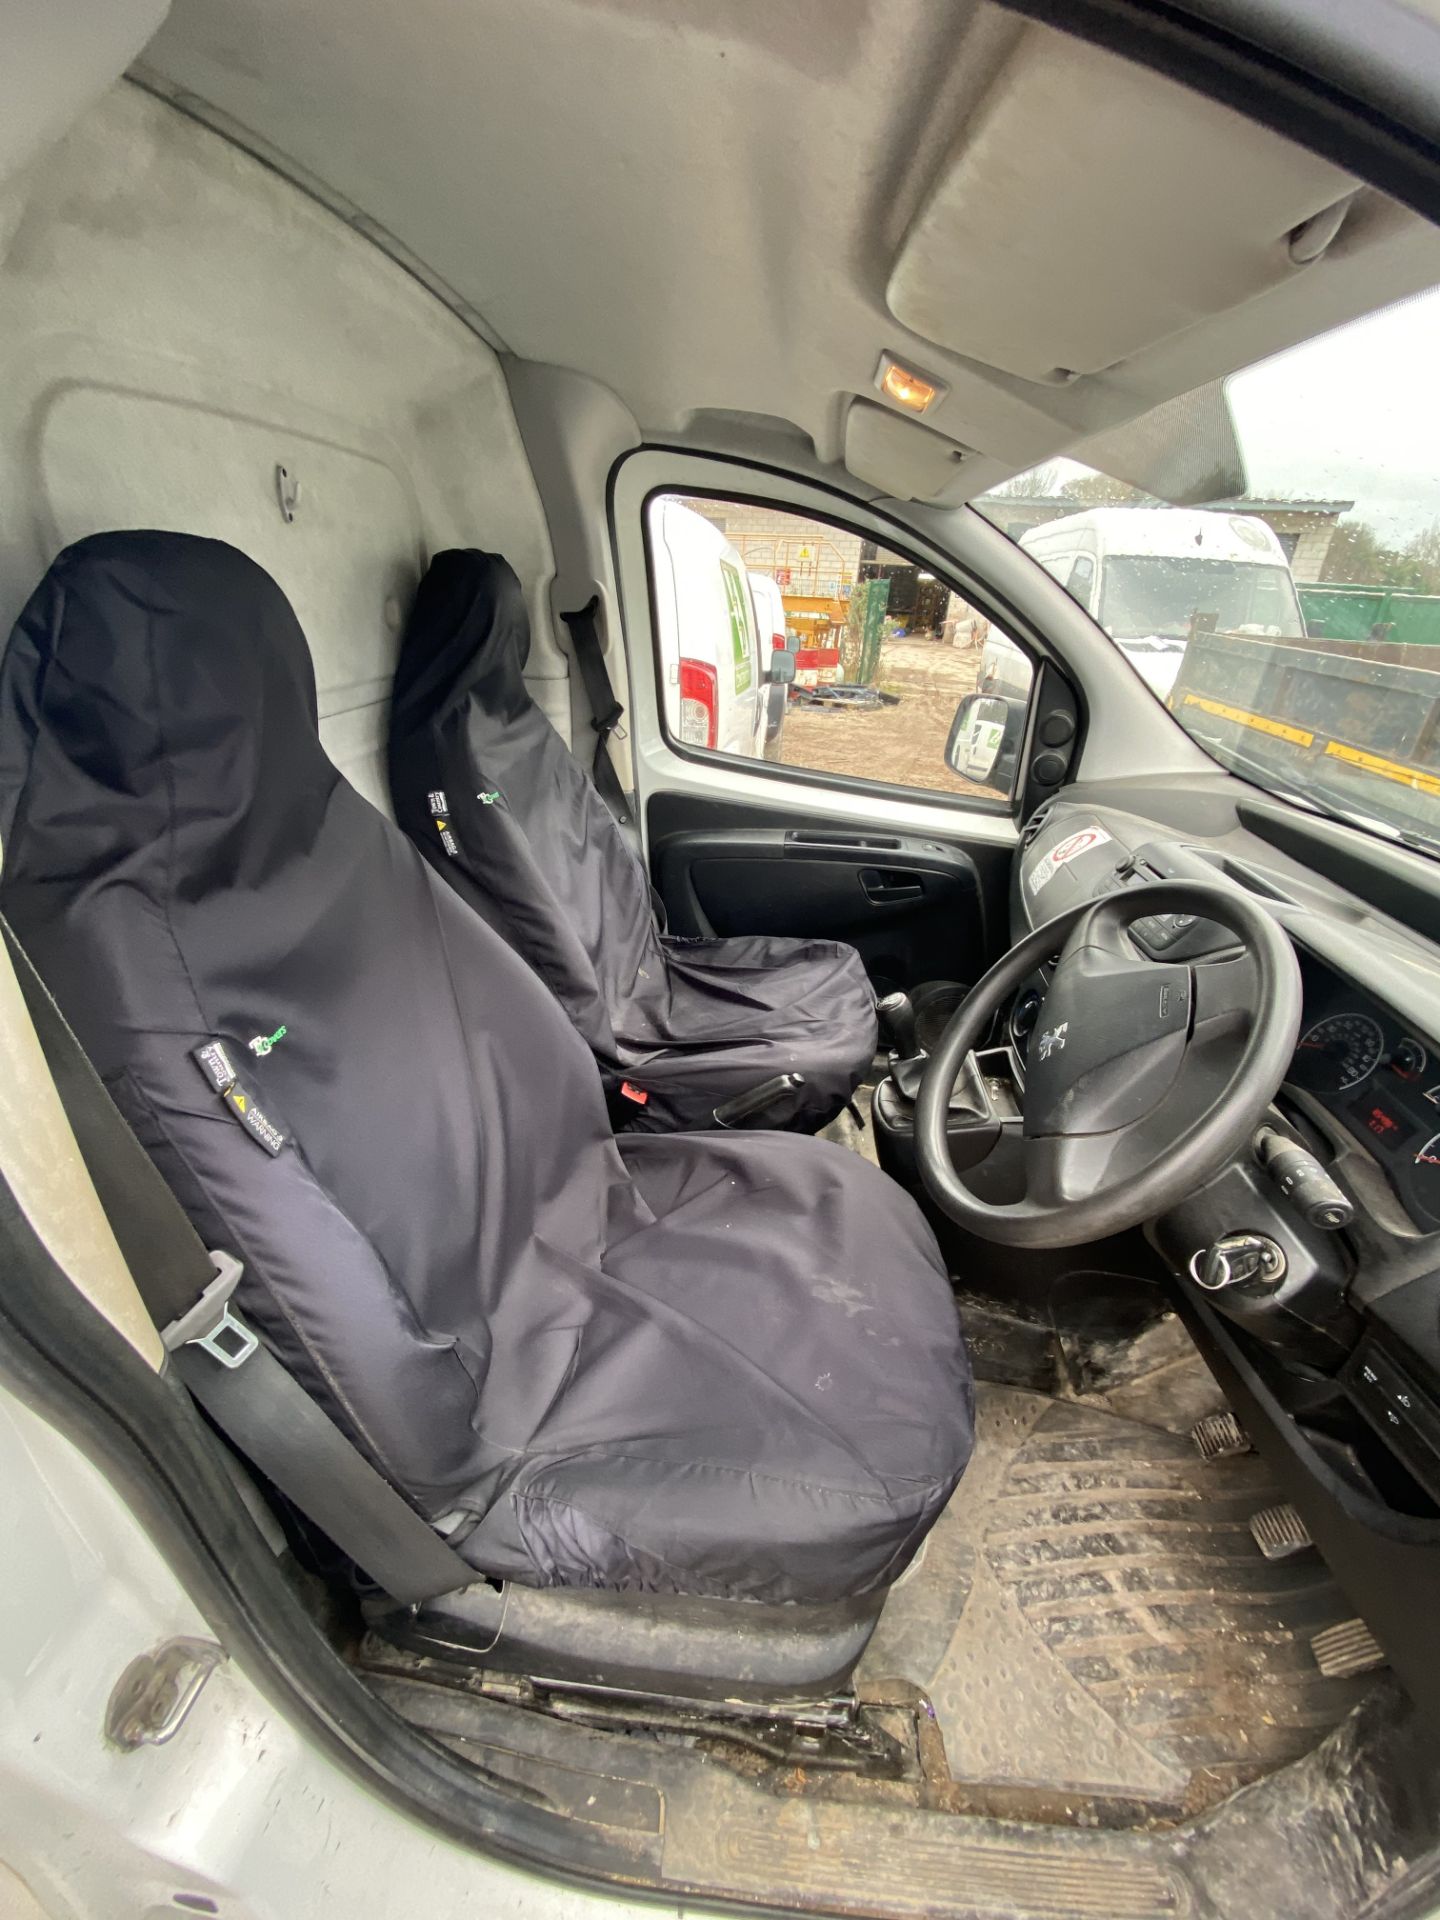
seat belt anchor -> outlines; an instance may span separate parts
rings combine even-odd
[[[230,1300],[243,1271],[242,1263],[226,1252],[211,1250],[210,1257],[215,1269],[215,1278],[207,1285],[193,1306],[162,1329],[161,1338],[167,1351],[172,1353],[189,1344],[199,1345],[223,1366],[233,1370],[244,1364],[256,1350],[260,1341],[231,1308]]]

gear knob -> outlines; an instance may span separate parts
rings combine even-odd
[[[893,1056],[902,1060],[914,1057],[919,1050],[917,1035],[916,1015],[908,994],[903,991],[896,991],[881,998],[876,1005],[882,1039]]]

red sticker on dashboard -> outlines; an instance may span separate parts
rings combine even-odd
[[[1038,894],[1061,867],[1080,855],[1110,842],[1112,837],[1102,827],[1095,826],[1078,830],[1059,842],[1044,855],[1028,877],[1028,885],[1032,895]]]

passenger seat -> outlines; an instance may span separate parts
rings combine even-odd
[[[396,818],[438,872],[540,974],[596,1056],[616,1114],[626,1130],[660,1132],[713,1126],[716,1109],[788,1076],[744,1118],[761,1126],[812,1132],[836,1117],[871,1064],[877,1041],[874,995],[857,952],[840,943],[768,936],[680,941],[659,934],[643,865],[591,781],[532,699],[523,677],[530,631],[520,583],[502,556],[456,549],[436,556],[419,588],[396,673],[389,740],[390,781]]]

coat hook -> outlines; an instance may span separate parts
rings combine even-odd
[[[284,464],[278,464],[275,471],[277,497],[282,514],[287,523],[294,523],[301,492],[300,481]]]

